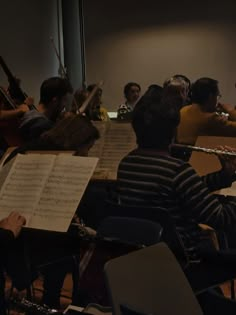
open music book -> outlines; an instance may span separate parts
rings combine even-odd
[[[97,164],[98,159],[85,157],[72,156],[68,154],[61,154],[57,155],[51,154],[34,154],[22,155],[18,154],[16,158],[8,163],[2,170],[0,174],[1,185],[0,194],[0,219],[6,217],[10,212],[15,211],[19,212],[26,218],[27,222],[26,227],[38,229],[65,232],[67,231],[74,214]]]

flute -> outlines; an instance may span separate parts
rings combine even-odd
[[[171,147],[178,149],[193,151],[201,152],[209,154],[221,155],[232,156],[236,157],[236,152],[233,152],[217,149],[204,148],[202,147],[189,145],[177,144],[172,144]]]

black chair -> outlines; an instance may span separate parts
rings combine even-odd
[[[195,293],[200,294],[211,288],[216,287],[223,283],[232,279],[232,275],[235,269],[232,263],[232,268],[224,268],[224,264],[227,259],[227,253],[222,252],[222,255],[215,257],[218,261],[214,261],[214,260],[202,263],[197,263],[190,260],[187,254],[182,241],[175,226],[175,224],[168,211],[162,208],[156,207],[134,206],[121,205],[113,202],[107,201],[106,204],[106,216],[132,217],[150,220],[160,224],[163,228],[161,240],[165,242],[174,254],[181,265]],[[234,292],[231,288],[231,296],[234,297]]]
[[[160,242],[163,231],[163,228],[157,223],[149,220],[141,219],[126,217],[106,217],[101,223],[98,228],[97,233],[97,238],[110,241],[116,241],[127,244],[139,246],[149,246],[154,244]]]
[[[184,268],[190,263],[187,255],[182,241],[177,231],[174,223],[172,218],[167,210],[159,207],[134,206],[129,206],[115,203],[107,200],[106,205],[106,216],[125,217],[140,219],[142,219],[154,222],[158,224],[162,227],[161,240],[168,244],[169,247],[175,255]]]

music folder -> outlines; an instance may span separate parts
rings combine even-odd
[[[0,172],[0,220],[9,215],[12,211],[16,211],[22,214],[27,220],[26,227],[51,231],[64,232],[68,230],[71,221],[96,166],[99,158],[82,157],[65,154],[34,154],[17,155],[15,159],[6,164]]]

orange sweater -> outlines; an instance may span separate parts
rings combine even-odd
[[[219,116],[214,113],[204,112],[201,110],[200,106],[196,104],[191,104],[193,105],[186,106],[181,109],[181,118],[179,126],[177,132],[177,141],[180,143],[194,145],[196,141],[198,136],[228,136],[232,137],[236,136],[236,121],[232,121],[226,120]]]

